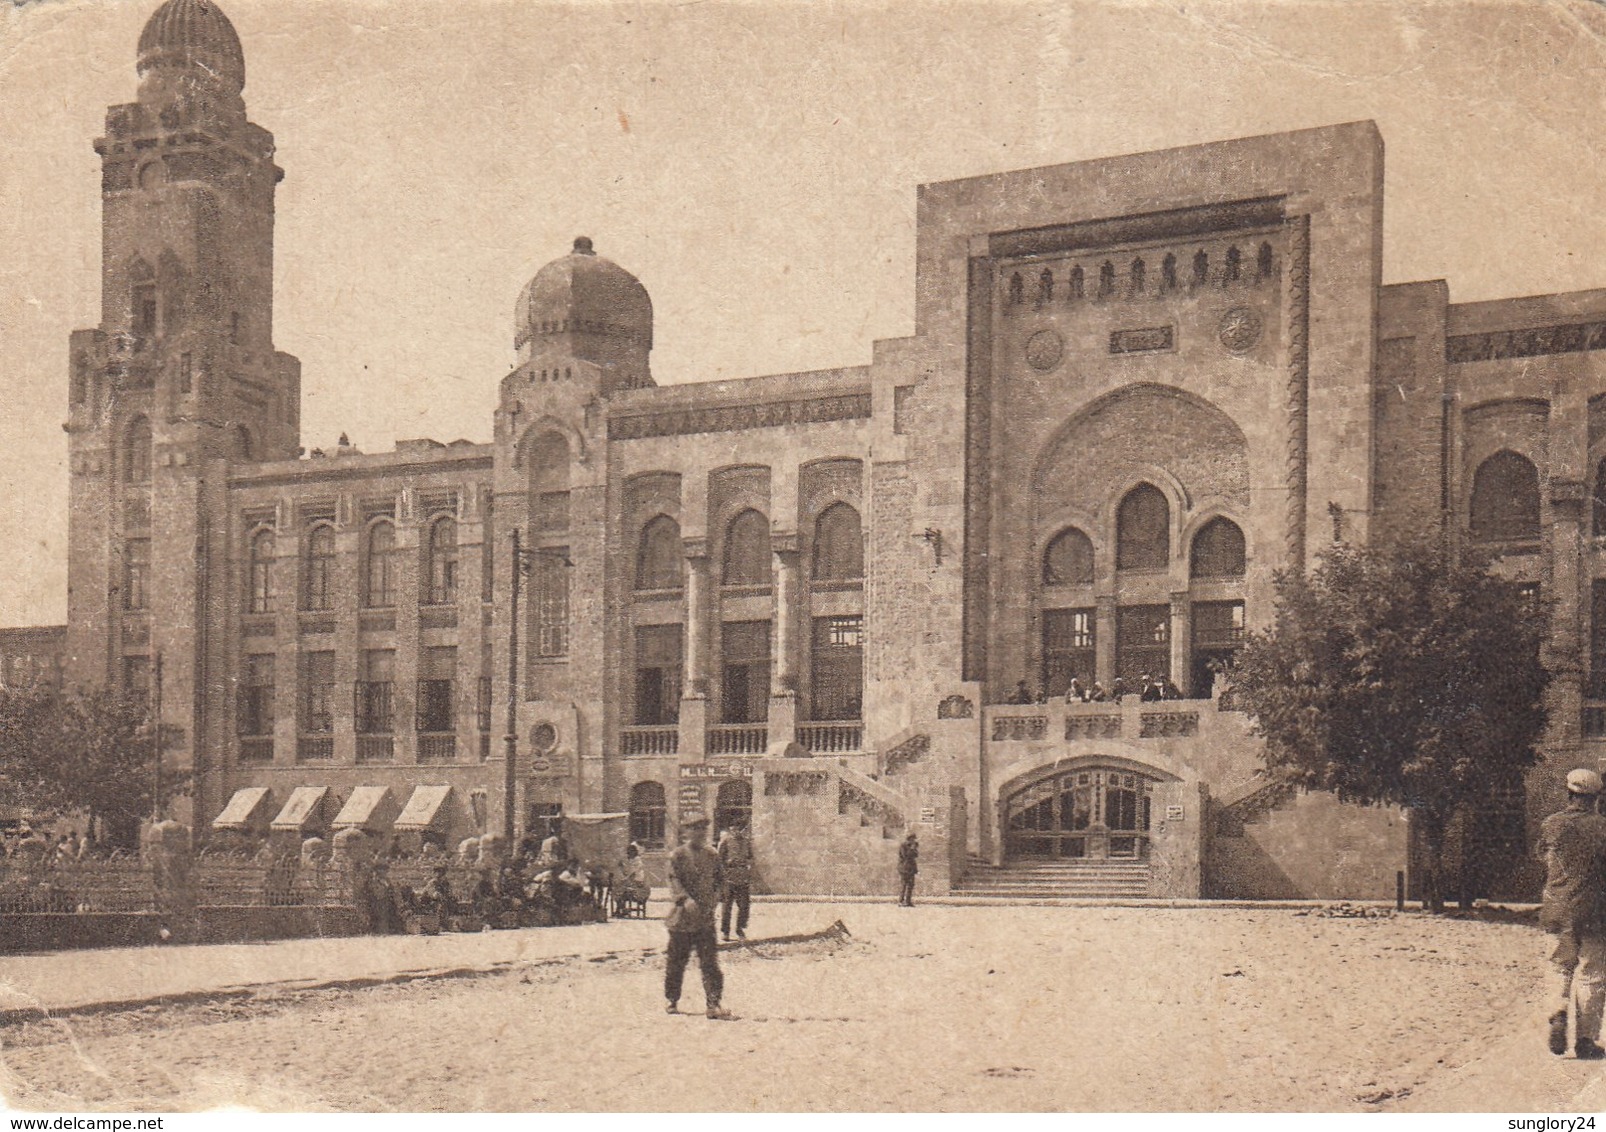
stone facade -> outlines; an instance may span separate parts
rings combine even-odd
[[[583,239],[534,278],[515,304],[516,368],[502,379],[490,444],[402,442],[393,453],[299,453],[297,362],[273,349],[270,289],[275,158],[271,136],[244,117],[233,30],[214,5],[167,0],[141,42],[139,101],[110,110],[103,140],[106,240],[102,326],[73,335],[69,663],[72,680],[143,686],[157,654],[164,659],[163,709],[199,779],[190,817],[203,830],[240,790],[385,786],[403,804],[422,787],[451,787],[440,807],[398,819],[444,840],[486,830],[538,833],[554,813],[627,812],[655,867],[688,812],[753,823],[760,883],[789,890],[891,891],[896,831],[922,831],[925,890],[946,891],[971,858],[1146,862],[1152,894],[1390,895],[1407,848],[1401,815],[1269,794],[1246,723],[1219,700],[1214,670],[1270,611],[1274,573],[1305,568],[1329,541],[1441,531],[1549,598],[1554,689],[1545,766],[1490,809],[1520,827],[1554,803],[1556,770],[1600,755],[1606,691],[1595,687],[1592,608],[1606,609],[1605,506],[1593,499],[1606,452],[1606,291],[1455,306],[1442,282],[1382,285],[1382,140],[1367,122],[924,185],[919,191],[914,335],[876,344],[865,367],[659,387],[651,376],[652,306],[645,287]],[[1167,677],[1184,698],[1161,704],[1064,704],[1066,681],[1113,683]]]

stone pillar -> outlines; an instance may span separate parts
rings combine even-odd
[[[686,598],[683,687],[679,723],[679,752],[682,759],[700,760],[705,753],[709,680],[709,567],[706,538],[688,538],[682,541],[686,557],[685,594]]]
[[[1116,611],[1116,598],[1112,595],[1096,596],[1095,625],[1095,671],[1097,680],[1109,689],[1115,675]]]
[[[1187,695],[1192,696],[1190,652],[1191,638],[1191,606],[1189,590],[1172,592],[1170,600],[1169,640],[1170,644],[1169,679]]]
[[[177,821],[167,820],[153,824],[146,833],[145,855],[152,872],[155,906],[160,919],[159,928],[182,940],[194,938],[197,899],[192,876],[193,854],[190,829]]]
[[[768,719],[770,748],[779,749],[794,741],[798,714],[798,653],[797,630],[801,592],[801,572],[798,535],[795,531],[771,535],[775,580],[772,625],[772,654],[770,699]]]
[[[1545,698],[1549,717],[1543,744],[1549,754],[1565,761],[1575,758],[1581,744],[1581,718],[1584,687],[1585,649],[1582,634],[1584,582],[1580,573],[1588,495],[1585,483],[1580,480],[1551,480],[1551,539],[1552,555],[1548,592],[1543,595],[1550,601],[1550,621],[1541,647],[1542,660],[1553,676]]]

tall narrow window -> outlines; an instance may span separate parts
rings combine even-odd
[[[1597,465],[1592,498],[1592,532],[1595,537],[1606,536],[1606,458]]]
[[[71,378],[70,399],[72,404],[82,404],[87,398],[87,394],[89,378],[89,363],[87,355],[83,352],[79,352],[74,358]]]
[[[148,703],[151,691],[151,663],[149,655],[126,655],[121,658],[121,678],[122,688],[125,694],[144,703]]]
[[[130,611],[142,611],[149,608],[148,584],[149,580],[151,545],[149,539],[140,538],[125,540],[123,560],[123,608]]]
[[[862,616],[831,616],[815,618],[813,624],[810,711],[814,720],[858,720],[862,716],[864,623]]]
[[[1517,453],[1508,450],[1497,453],[1481,463],[1474,474],[1470,505],[1471,536],[1474,540],[1502,542],[1537,541],[1540,534],[1540,495],[1537,469],[1533,463]]]
[[[459,555],[457,525],[456,520],[448,516],[435,519],[430,525],[428,535],[428,553],[429,603],[436,605],[453,604],[456,599],[457,578]]]
[[[1170,676],[1170,609],[1168,605],[1119,607],[1117,613],[1116,670],[1136,691],[1136,682],[1146,675],[1156,679]]]
[[[638,726],[664,726],[677,723],[681,693],[683,632],[681,624],[637,627],[635,634],[636,654],[634,719]]]
[[[1121,570],[1164,569],[1169,563],[1169,505],[1163,493],[1147,483],[1136,485],[1122,500],[1117,511],[1117,568]]]
[[[568,638],[570,569],[567,565],[568,547],[544,548],[534,559],[532,573],[532,602],[534,614],[536,655],[543,658],[556,658],[568,655]]]
[[[358,682],[355,700],[355,729],[358,734],[391,734],[394,729],[394,681],[395,651],[390,649],[364,650],[362,657],[362,680]]]
[[[497,554],[494,499],[488,487],[482,491],[483,508],[481,559],[481,602],[491,602],[494,597],[495,565]]]
[[[312,527],[308,533],[303,586],[303,608],[312,611],[329,610],[332,606],[332,581],[335,553],[335,530],[328,524],[321,523]]]
[[[1068,300],[1078,300],[1084,298],[1085,286],[1085,274],[1083,269],[1080,265],[1074,267],[1069,275],[1068,286]]]
[[[1217,680],[1231,664],[1243,642],[1245,627],[1244,604],[1240,601],[1224,602],[1199,602],[1192,605],[1192,637],[1191,692],[1198,697],[1208,699]]]
[[[1049,544],[1044,553],[1042,575],[1043,584],[1048,586],[1065,585],[1090,585],[1094,580],[1094,560],[1091,540],[1079,529],[1072,527],[1060,532]]]
[[[140,282],[133,287],[133,331],[135,335],[145,338],[156,336],[158,326],[158,302],[155,282]]]
[[[1590,640],[1590,670],[1586,694],[1589,699],[1606,701],[1606,579],[1596,579],[1592,581]]]
[[[1236,245],[1228,247],[1225,257],[1223,275],[1223,282],[1239,282],[1241,271],[1241,254],[1239,249]]]
[[[1144,294],[1146,279],[1146,264],[1142,258],[1135,258],[1130,265],[1129,276],[1129,287],[1131,295],[1135,297]]]
[[[812,550],[812,576],[815,581],[833,581],[857,579],[864,577],[864,542],[859,512],[846,502],[835,502],[821,512],[815,523]]]
[[[771,550],[769,524],[764,515],[752,508],[735,515],[727,528],[724,550],[722,580],[725,585],[768,585],[771,579]]]
[[[1043,668],[1042,687],[1049,696],[1062,696],[1073,678],[1079,679],[1084,686],[1090,686],[1095,678],[1095,610],[1088,608],[1078,609],[1052,609],[1043,611]]]
[[[454,696],[457,652],[454,646],[424,648],[420,654],[420,674],[417,705],[417,730],[422,733],[452,733],[455,729]]]
[[[1272,247],[1269,242],[1262,242],[1258,248],[1256,269],[1257,281],[1264,281],[1272,277],[1274,265],[1274,256]]]
[[[238,711],[237,730],[240,737],[263,737],[272,735],[274,726],[275,656],[270,653],[244,656]]]
[[[771,650],[770,622],[766,621],[729,622],[722,624],[722,657],[721,712],[724,723],[757,723],[767,720]]]
[[[1115,294],[1115,281],[1116,275],[1113,263],[1109,261],[1105,261],[1100,268],[1097,298],[1109,298]]]
[[[1246,558],[1244,537],[1240,528],[1229,519],[1218,517],[1208,522],[1194,537],[1190,557],[1190,576],[1197,579],[1222,578],[1235,578],[1244,576]]]
[[[635,784],[631,790],[629,812],[629,828],[631,840],[644,849],[664,849],[666,842],[666,808],[664,787],[660,783],[649,781]]]
[[[254,614],[264,614],[273,612],[274,602],[273,575],[273,560],[275,552],[275,534],[269,530],[260,530],[251,539],[249,551],[249,611]]]
[[[1164,293],[1175,290],[1178,284],[1177,275],[1177,263],[1176,256],[1172,253],[1167,253],[1162,262],[1160,290]]]
[[[300,655],[301,677],[300,729],[303,733],[314,734],[332,732],[334,728],[335,653],[331,651],[306,652]]]
[[[149,421],[145,416],[137,416],[129,423],[124,435],[124,450],[123,469],[125,483],[134,484],[148,483],[151,479],[152,461],[152,433]]]
[[[1209,257],[1207,252],[1201,249],[1193,256],[1191,281],[1194,286],[1202,286],[1208,281],[1209,267]]]
[[[396,603],[396,545],[394,525],[388,521],[380,521],[371,526],[368,532],[365,562],[365,604],[370,607],[389,607]]]
[[[679,525],[667,515],[657,515],[643,527],[638,548],[636,576],[636,589],[645,591],[681,589],[683,584],[683,554]]]

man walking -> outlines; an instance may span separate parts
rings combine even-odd
[[[670,886],[673,905],[666,919],[669,937],[664,987],[667,1013],[676,1014],[686,967],[693,949],[698,954],[708,1019],[729,1019],[731,1014],[721,1006],[723,979],[719,966],[713,916],[721,885],[720,856],[706,845],[708,818],[698,816],[681,823],[685,841],[672,852],[670,864]]]
[[[901,882],[901,889],[899,902],[900,906],[913,906],[913,894],[918,868],[919,845],[916,832],[911,830],[899,847],[898,870]]]
[[[752,859],[751,846],[743,826],[738,822],[721,835],[718,850],[724,886],[724,897],[721,918],[721,933],[725,941],[731,940],[732,904],[737,906],[736,933],[739,938],[746,939],[745,930],[749,920]]]
[[[1606,1059],[1606,1052],[1599,1044],[1603,1007],[1606,1003],[1606,820],[1596,811],[1603,784],[1601,775],[1592,769],[1575,769],[1567,775],[1567,808],[1544,819],[1536,848],[1546,865],[1546,882],[1542,896],[1541,926],[1558,937],[1552,961],[1557,977],[1558,1008],[1549,1018],[1549,1050],[1559,1056],[1565,1052],[1569,1009],[1575,1010],[1575,1055],[1582,1060]]]

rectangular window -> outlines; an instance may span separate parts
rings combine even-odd
[[[683,665],[683,632],[681,624],[637,627],[635,635],[636,653],[635,707],[634,716],[636,724],[642,726],[665,726],[678,723]]]
[[[568,650],[569,588],[568,547],[543,549],[535,556],[532,568],[532,609],[536,655],[543,658],[566,657]]]
[[[418,690],[417,730],[422,733],[449,733],[455,730],[454,697],[457,649],[453,646],[424,648],[420,656],[420,676]]]
[[[365,651],[362,655],[362,679],[358,682],[355,703],[355,730],[360,734],[391,734],[394,729],[394,681],[395,651],[387,649]]]
[[[908,430],[908,404],[915,390],[915,386],[896,386],[894,390],[894,404],[893,429],[894,433],[899,435],[906,434]]]
[[[1191,695],[1202,698],[1210,697],[1221,672],[1230,665],[1243,640],[1245,629],[1244,602],[1200,602],[1192,605],[1192,628]]]
[[[1595,579],[1592,584],[1590,639],[1590,670],[1586,695],[1588,699],[1599,700],[1606,699],[1606,579]]]
[[[494,496],[489,487],[481,487],[481,497],[483,501],[481,574],[481,598],[484,603],[494,600],[494,588],[496,549],[496,538],[494,520]]]
[[[1073,678],[1079,679],[1084,687],[1090,687],[1095,679],[1095,644],[1096,622],[1094,609],[1053,609],[1044,611],[1042,631],[1042,685],[1049,696],[1062,696]]]
[[[122,656],[122,669],[121,674],[123,691],[128,695],[143,700],[148,700],[151,692],[151,663],[148,655]]]
[[[243,737],[272,736],[274,725],[275,655],[271,654],[250,654],[244,658],[238,710],[238,734]]]
[[[767,720],[771,653],[771,622],[767,621],[731,622],[722,624],[722,649],[723,675],[721,691],[721,712],[725,723],[759,723]]]
[[[1170,677],[1170,605],[1122,606],[1117,611],[1116,674],[1121,677],[1136,691],[1142,676]]]
[[[133,311],[134,333],[141,337],[150,337],[156,335],[158,318],[158,305],[155,284],[146,283],[135,285]]]
[[[146,610],[149,606],[148,586],[150,565],[150,539],[130,539],[125,542],[124,554],[123,605],[126,610],[135,611]]]
[[[810,718],[817,720],[859,720],[862,714],[863,676],[863,616],[853,615],[815,618],[813,622],[810,709]]]
[[[305,733],[319,733],[332,732],[334,728],[333,716],[335,655],[332,651],[302,653],[300,658],[301,680],[300,730]]]
[[[535,495],[532,508],[532,526],[535,531],[563,531],[569,529],[570,517],[570,496],[568,491],[544,491]]]

